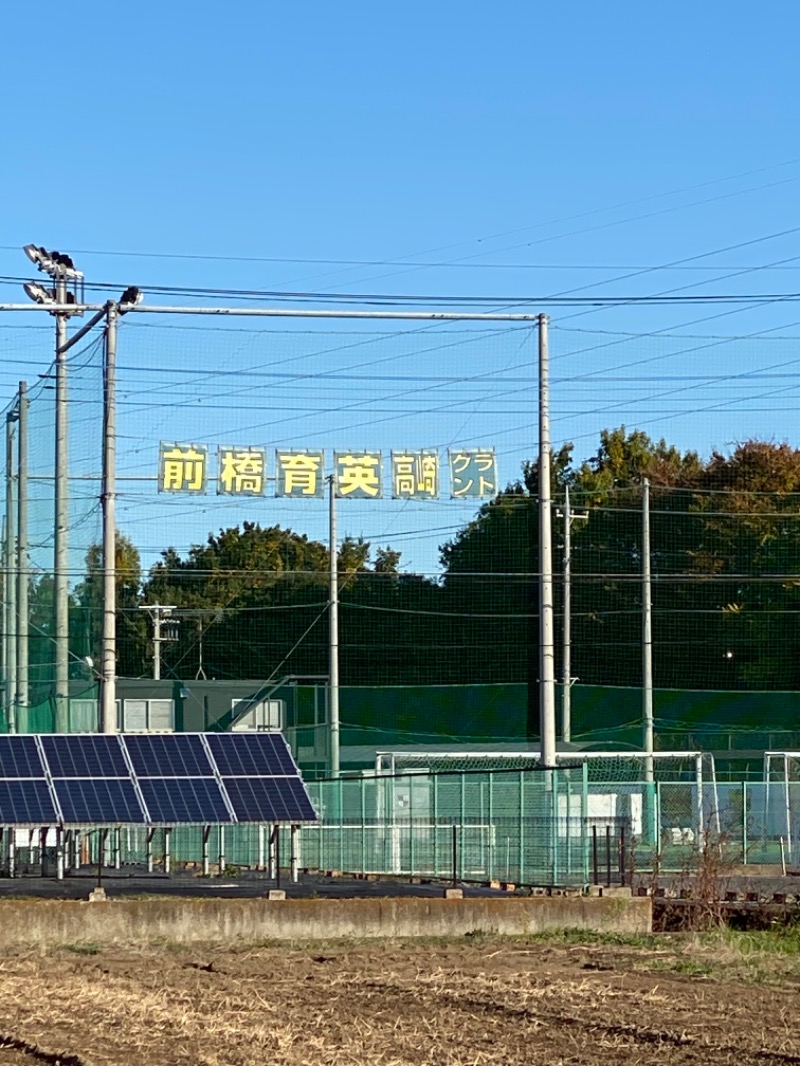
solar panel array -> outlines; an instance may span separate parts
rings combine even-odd
[[[162,826],[255,823],[299,823],[316,821],[316,814],[284,737],[279,733],[223,734],[0,735],[0,826],[26,826],[147,825]]]

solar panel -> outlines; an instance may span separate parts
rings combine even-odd
[[[31,735],[0,735],[0,778],[4,779],[15,778],[44,778],[45,771],[41,761],[35,738]]]
[[[59,820],[47,783],[43,778],[39,780],[0,780],[0,824],[11,825],[32,825],[43,826],[56,824]]]
[[[258,733],[214,733],[208,735],[208,743],[221,774],[225,776],[269,776],[298,775],[298,769],[282,734],[278,733],[260,732]]]
[[[117,736],[105,735],[47,735],[42,737],[42,744],[52,776],[58,778],[129,778],[129,771]]]
[[[286,822],[297,823],[316,820],[316,814],[299,778],[243,777],[227,777],[223,780],[238,822]]]
[[[173,777],[213,777],[213,770],[199,734],[178,734],[148,735],[126,735],[124,741],[137,776],[162,778]]]
[[[151,822],[166,825],[231,823],[231,818],[216,780],[212,778],[150,778],[141,778],[140,786],[145,803],[149,811]]]
[[[65,778],[54,781],[55,792],[62,811],[64,824],[143,824],[145,819],[133,785],[129,780],[102,778],[92,780],[71,778]]]

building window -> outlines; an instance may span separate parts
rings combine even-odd
[[[248,700],[231,699],[231,710],[235,714],[246,706],[250,706],[248,710],[234,722],[232,727],[233,731],[281,731],[284,723],[284,709],[285,705],[283,700],[264,700],[250,704]]]
[[[174,701],[170,699],[125,699],[118,703],[118,729],[123,732],[174,732],[175,726],[175,714]]]

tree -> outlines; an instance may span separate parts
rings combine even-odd
[[[143,672],[146,652],[146,623],[138,609],[141,598],[142,575],[140,555],[132,540],[117,531],[115,540],[117,672],[123,676],[138,676]],[[98,664],[101,658],[103,599],[103,572],[102,545],[94,544],[87,550],[84,580],[75,587],[70,615],[70,645],[73,655],[79,659],[89,656]]]

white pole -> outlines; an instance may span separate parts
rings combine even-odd
[[[538,316],[539,328],[539,579],[539,598],[540,720],[541,762],[544,767],[553,768],[556,763],[556,739],[554,637],[550,461],[549,380],[548,317],[543,314]]]
[[[116,437],[115,384],[117,322],[118,309],[113,303],[109,303],[107,311],[104,394],[103,490],[102,494],[103,540],[102,552],[103,562],[101,683],[101,732],[108,734],[116,732],[116,573],[115,472]]]
[[[338,561],[336,519],[336,479],[334,474],[329,477],[329,550],[330,556],[329,601],[329,760],[331,777],[338,778],[340,770],[339,678],[338,570]]]

